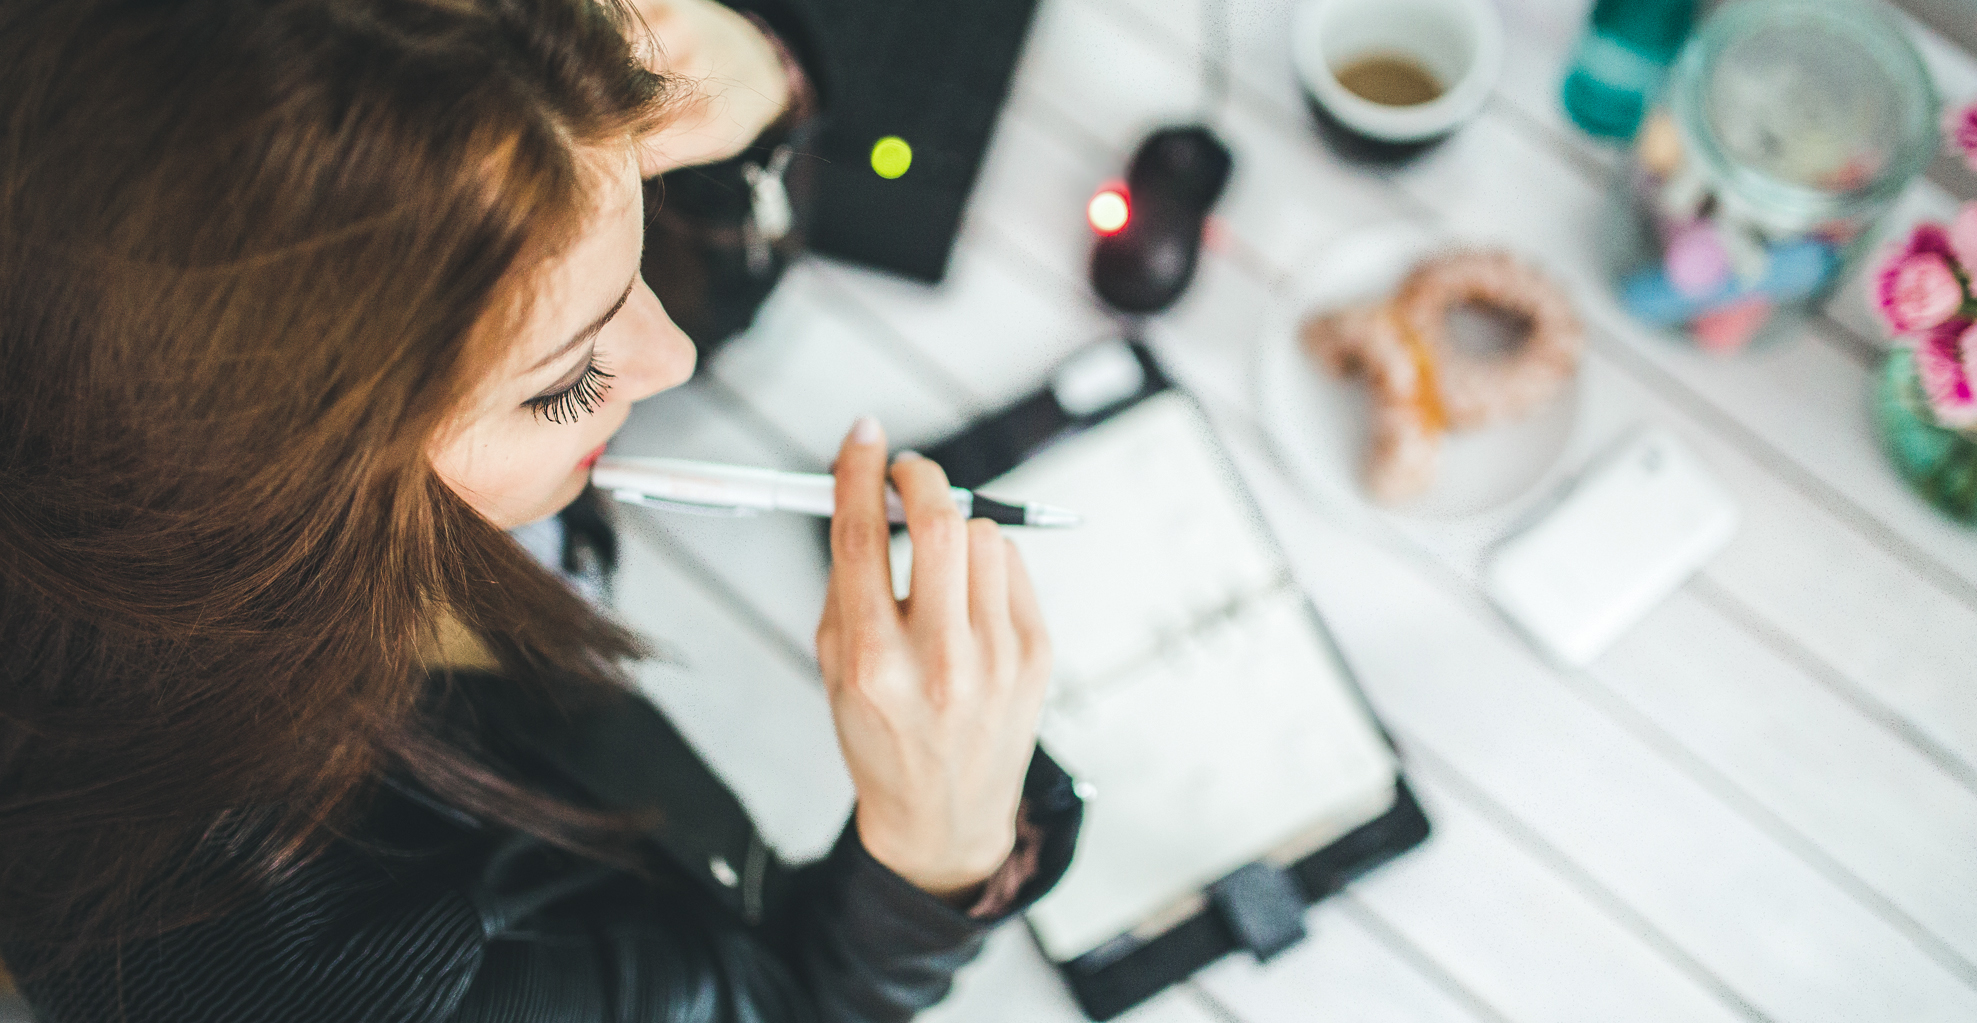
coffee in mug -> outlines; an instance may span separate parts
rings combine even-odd
[[[1334,72],[1334,76],[1347,90],[1360,97],[1384,105],[1405,107],[1429,102],[1439,97],[1445,90],[1435,75],[1409,56],[1401,53],[1374,53],[1350,61]]]
[[[1293,64],[1323,134],[1339,154],[1359,161],[1389,163],[1407,159],[1448,136],[1484,104],[1501,68],[1503,45],[1502,21],[1489,0],[1304,0],[1294,15],[1292,29]]]

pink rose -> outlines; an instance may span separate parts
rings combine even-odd
[[[1977,390],[1973,390],[1973,380],[1977,377],[1977,326],[1963,320],[1954,320],[1942,324],[1918,341],[1914,351],[1918,377],[1930,407],[1941,424],[1956,430],[1977,426]]]
[[[1950,259],[1955,259],[1955,251],[1944,228],[1936,222],[1923,222],[1915,226],[1901,249],[1901,255],[1925,254],[1932,253]]]
[[[1943,133],[1957,148],[1974,171],[1977,171],[1977,103],[1972,103],[1964,106],[1950,109],[1944,118]]]
[[[1947,232],[1948,243],[1956,262],[1968,274],[1969,268],[1977,267],[1977,200],[1963,204]]]
[[[1958,313],[1964,303],[1963,287],[1945,258],[1934,252],[1920,252],[1906,255],[1891,261],[1878,276],[1877,303],[1889,327],[1900,334],[1928,330],[1948,321]]]

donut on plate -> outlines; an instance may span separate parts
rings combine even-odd
[[[1366,468],[1368,486],[1376,500],[1392,505],[1420,495],[1433,484],[1442,432],[1475,428],[1519,419],[1561,391],[1575,371],[1584,343],[1584,330],[1564,291],[1545,274],[1507,253],[1495,250],[1460,250],[1424,260],[1412,270],[1389,300],[1321,314],[1306,321],[1300,335],[1307,351],[1334,374],[1364,378],[1373,402],[1372,437]],[[1510,314],[1523,325],[1523,339],[1506,355],[1489,359],[1462,352],[1449,343],[1449,313],[1459,305],[1480,306]]]

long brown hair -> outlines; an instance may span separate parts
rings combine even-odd
[[[592,201],[584,147],[625,142],[663,117],[667,84],[638,62],[618,0],[0,0],[0,927],[12,940],[66,953],[175,926],[210,913],[243,884],[280,877],[350,822],[378,777],[399,770],[471,811],[566,844],[583,844],[591,817],[508,783],[436,727],[418,650],[442,607],[488,641],[510,675],[551,678],[571,694],[611,686],[634,645],[435,479],[425,452],[431,437],[498,352],[542,262],[577,235]],[[228,872],[197,872],[219,846]]]

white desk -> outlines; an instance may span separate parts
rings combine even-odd
[[[1214,125],[1236,152],[1236,170],[1197,283],[1151,333],[1160,355],[1205,401],[1402,752],[1437,831],[1430,843],[1311,912],[1311,940],[1264,967],[1234,955],[1131,1015],[1137,1021],[1868,1021],[1977,1021],[1977,535],[1951,526],[1909,495],[1880,458],[1866,409],[1876,350],[1853,304],[1794,340],[1735,360],[1713,359],[1643,332],[1624,319],[1598,284],[1592,230],[1612,158],[1564,128],[1554,94],[1585,0],[1502,0],[1512,44],[1505,81],[1479,121],[1418,164],[1384,176],[1343,166],[1313,136],[1292,83],[1284,40],[1291,0],[1229,0],[1236,89]],[[1545,665],[1486,608],[1463,554],[1428,550],[1378,521],[1326,514],[1302,498],[1260,445],[1249,380],[1256,329],[1300,266],[1348,231],[1398,218],[1524,250],[1573,283],[1594,332],[1587,365],[1604,411],[1672,427],[1735,489],[1746,523],[1726,553],[1586,672]],[[820,260],[795,269],[757,325],[683,387],[641,407],[616,450],[820,468],[857,412],[881,414],[897,446],[927,441],[1030,388],[1067,352],[1116,329],[1086,287],[1083,204],[1151,126],[1201,116],[1198,0],[1045,0],[945,286],[934,290]],[[692,671],[651,670],[650,686],[793,856],[820,851],[839,827],[850,800],[810,653],[825,571],[815,523],[790,517],[738,522],[631,513],[621,602]],[[1006,927],[931,1020],[1049,1022],[1080,1017],[1021,927]],[[1977,94],[1977,72],[1939,46],[1931,59],[1952,99]],[[1910,207],[1940,209],[1945,198],[1925,184]]]

